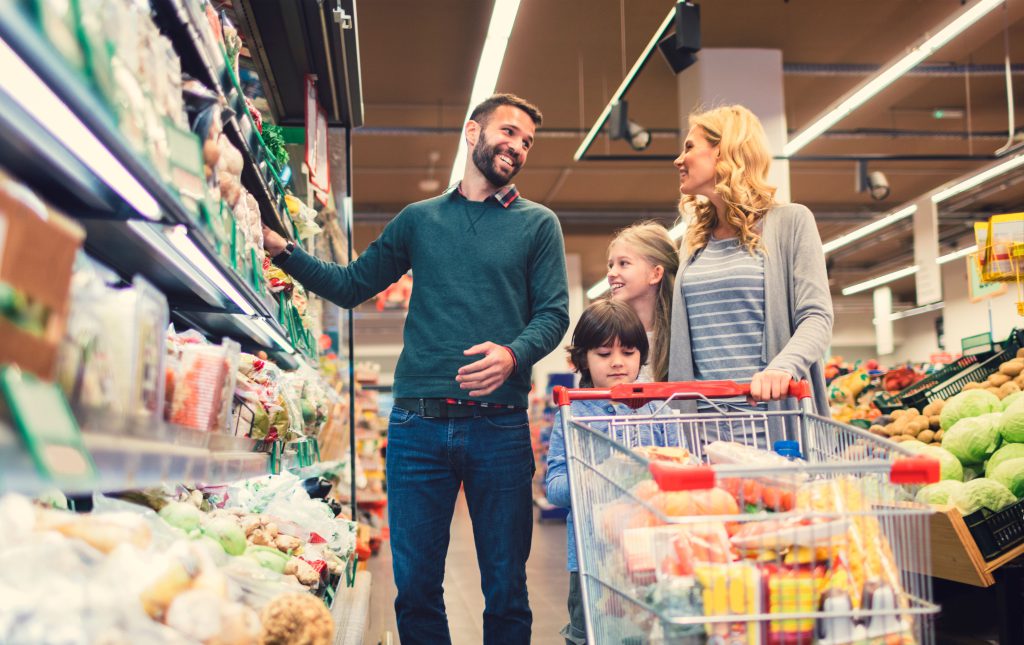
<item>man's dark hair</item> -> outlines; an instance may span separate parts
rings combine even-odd
[[[638,350],[640,354],[640,365],[647,363],[649,348],[647,335],[643,325],[635,311],[629,305],[617,300],[605,299],[594,302],[584,310],[573,332],[572,343],[568,348],[570,360],[575,368],[581,375],[581,387],[594,387],[587,361],[587,352],[613,344],[617,338],[621,346]]]
[[[484,126],[495,109],[501,106],[509,106],[517,108],[525,112],[531,119],[536,127],[541,127],[543,116],[537,107],[525,100],[513,94],[504,93],[490,96],[475,107],[471,114],[470,119]]]

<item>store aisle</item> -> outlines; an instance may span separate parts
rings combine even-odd
[[[533,645],[560,645],[565,642],[558,634],[566,620],[566,598],[568,590],[568,577],[565,570],[565,525],[561,523],[539,523],[535,521],[531,557],[527,565],[530,602],[533,613]],[[482,615],[484,606],[470,520],[464,496],[459,496],[452,525],[452,536],[446,565],[445,598],[452,638],[455,645],[473,645],[482,643]],[[368,567],[373,576],[368,627],[364,645],[377,645],[386,629],[391,631],[394,643],[398,643],[393,606],[396,593],[391,568],[390,543],[385,541],[379,553],[370,560]]]

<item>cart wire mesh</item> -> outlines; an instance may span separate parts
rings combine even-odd
[[[908,484],[938,480],[938,463],[869,433],[811,413],[806,397],[801,411],[750,411],[711,401],[703,392],[721,396],[750,391],[730,382],[722,391],[705,382],[619,386],[629,389],[555,391],[562,415],[573,510],[577,549],[588,637],[590,643],[763,643],[772,645],[814,643],[934,643],[932,590],[930,578],[929,507],[915,503]],[[651,413],[611,416],[572,416],[571,400],[603,398],[630,402],[635,408],[650,397],[668,401]],[[680,412],[669,404],[677,399],[703,399],[712,409],[701,413]],[[795,442],[800,458],[786,458],[768,450],[778,439]]]

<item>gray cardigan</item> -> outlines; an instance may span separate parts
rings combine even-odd
[[[765,334],[762,357],[767,366],[810,381],[813,390],[816,412],[826,417],[830,416],[823,374],[823,359],[831,341],[833,313],[822,243],[812,213],[802,204],[787,204],[774,206],[760,222],[764,260],[765,286]],[[684,271],[695,258],[695,254],[681,262],[677,275],[672,311],[669,374],[670,381],[686,381],[695,379],[687,313],[682,291]],[[782,405],[775,403],[769,405],[770,409],[799,409],[785,400]]]

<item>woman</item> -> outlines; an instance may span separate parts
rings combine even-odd
[[[785,401],[790,379],[810,379],[817,413],[828,416],[829,411],[821,364],[831,340],[833,314],[822,246],[812,213],[804,205],[775,203],[775,188],[766,183],[771,157],[762,125],[752,111],[736,104],[691,115],[683,151],[674,163],[680,174],[680,214],[689,220],[673,299],[669,375],[671,380],[709,380],[724,379],[750,383],[754,401]],[[794,409],[795,403],[769,403],[769,409]]]

